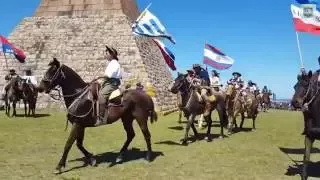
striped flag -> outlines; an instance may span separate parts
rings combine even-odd
[[[176,69],[174,62],[175,61],[175,57],[171,51],[159,40],[157,39],[153,39],[153,40],[160,49],[161,52],[164,58],[166,63],[170,68],[171,70],[175,71]]]
[[[229,68],[233,65],[234,61],[233,59],[226,55],[216,48],[206,43],[204,51],[204,56],[203,63],[208,65],[216,69],[220,70],[224,70]]]
[[[172,37],[172,36],[167,33],[165,28],[158,18],[155,16],[146,8],[141,14],[136,21],[132,26],[132,30],[134,34],[144,36],[158,38],[165,38],[169,40],[174,44],[175,44],[175,40]]]
[[[26,57],[23,51],[17,48],[12,44],[3,36],[0,35],[0,52],[1,50],[4,54],[8,53],[6,54],[11,54],[15,56],[15,57],[20,63],[24,63],[26,58]]]
[[[295,28],[296,31],[301,32],[312,33],[310,34],[320,35],[320,12],[316,9],[316,5],[312,4],[306,4],[302,5],[299,7],[295,5],[292,4],[291,7]]]

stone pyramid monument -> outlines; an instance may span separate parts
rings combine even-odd
[[[135,87],[135,83],[139,81],[145,86],[150,83],[155,90],[154,102],[158,111],[165,112],[175,109],[176,105],[176,97],[166,90],[173,79],[167,66],[164,61],[160,51],[153,41],[147,38],[134,36],[131,31],[132,22],[138,17],[139,13],[135,0],[42,0],[33,17],[24,18],[20,24],[15,29],[8,38],[15,46],[22,49],[26,53],[27,59],[25,64],[19,64],[17,61],[9,59],[8,62],[9,69],[14,68],[19,74],[23,74],[26,68],[31,68],[39,82],[42,78],[49,62],[55,57],[68,66],[72,67],[79,75],[87,81],[90,81],[96,77],[102,75],[106,66],[106,61],[103,54],[105,49],[105,45],[109,45],[117,49],[120,55],[119,57],[122,70],[127,76],[124,77],[123,84],[130,83]],[[46,108],[61,107],[63,103],[51,99],[48,95],[40,94],[38,100],[38,108]],[[5,84],[4,77],[7,72],[4,57],[0,55],[0,88]]]

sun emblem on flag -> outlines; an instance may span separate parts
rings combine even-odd
[[[316,6],[313,4],[304,4],[303,6],[302,4],[303,16],[305,18],[309,18],[313,16],[314,14],[314,13]]]

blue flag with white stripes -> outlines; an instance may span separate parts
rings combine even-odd
[[[163,25],[156,16],[153,15],[150,11],[146,9],[146,10],[143,11],[136,21],[132,26],[132,30],[134,34],[144,36],[156,38],[165,38],[175,44],[175,42],[171,35],[169,35],[166,31],[165,27]]]

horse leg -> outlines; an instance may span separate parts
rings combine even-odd
[[[17,101],[15,99],[12,104],[13,111],[12,115],[13,116],[11,117],[16,116],[16,105]]]
[[[212,120],[211,115],[211,111],[208,116],[205,117],[205,119],[208,125],[207,133],[205,139],[207,142],[211,142],[212,141],[211,132]]]
[[[152,154],[151,139],[151,135],[148,129],[147,120],[149,119],[147,118],[146,117],[144,121],[144,119],[138,120],[138,123],[143,134],[146,142],[148,151],[147,150],[146,160],[149,162],[153,161],[152,160]]]
[[[303,180],[307,180],[308,179],[308,175],[307,171],[308,169],[308,165],[310,162],[310,156],[312,147],[314,140],[306,136],[305,137],[305,151],[303,163],[303,167],[302,178]]]
[[[27,115],[27,102],[24,98],[23,102],[24,102],[25,116],[26,118]],[[31,105],[28,105],[28,107],[29,106]],[[29,108],[30,108],[31,107],[29,107]]]
[[[182,123],[181,118],[182,120],[182,112],[183,111],[179,110],[178,123],[181,124]]]
[[[96,165],[96,161],[93,157],[93,154],[89,153],[84,147],[83,144],[85,132],[85,128],[83,127],[79,127],[76,142],[77,140],[76,146],[77,144],[78,149],[83,153],[86,159],[86,163],[91,164],[89,165],[94,166]]]
[[[191,127],[194,133],[194,135],[196,138],[197,140],[199,137],[199,136],[196,128],[193,122],[191,125]]]
[[[77,138],[78,134],[78,130],[81,128],[78,124],[74,123],[71,130],[70,134],[67,141],[65,145],[63,154],[56,168],[56,172],[54,173],[58,174],[61,173],[61,169],[66,166],[66,160],[69,152],[73,144]]]
[[[123,146],[120,151],[120,153],[116,160],[117,163],[119,163],[123,161],[124,154],[127,150],[129,145],[135,136],[135,134],[132,123],[133,122],[133,118],[124,118],[122,119],[123,125],[123,126],[127,134],[127,138]]]
[[[241,114],[241,118],[240,129],[243,129],[244,119],[245,121],[245,115],[243,111]]]
[[[191,126],[194,122],[195,116],[193,113],[189,118],[188,121],[186,128],[185,133],[184,139],[182,141],[182,145],[187,145],[188,134]]]
[[[204,115],[202,114],[201,114],[198,125],[198,128],[202,128],[203,126],[202,127],[204,119]],[[207,121],[207,120],[206,119],[206,121]]]

